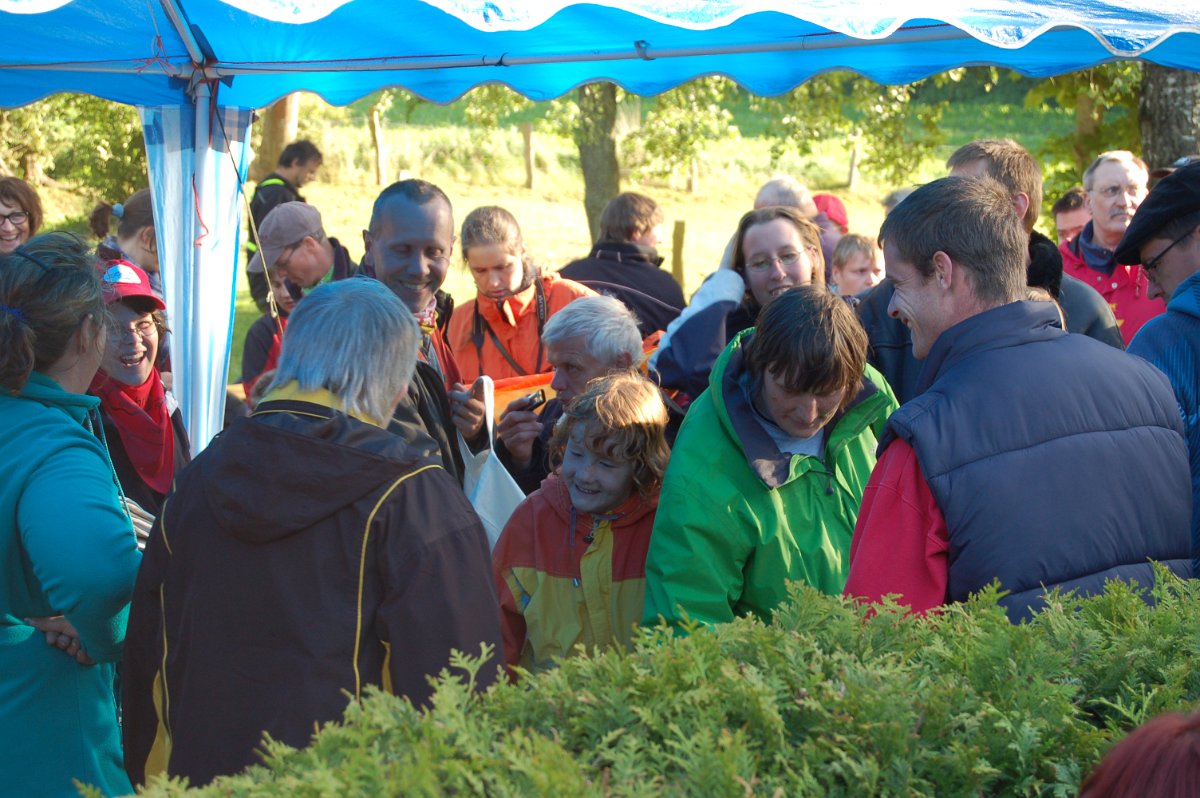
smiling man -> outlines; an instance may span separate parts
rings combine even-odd
[[[473,444],[483,426],[484,404],[475,387],[464,386],[455,360],[444,336],[449,313],[439,306],[439,290],[444,280],[455,241],[452,206],[444,191],[427,181],[412,179],[397,182],[384,189],[375,201],[368,229],[363,232],[365,250],[364,269],[385,285],[412,311],[421,328],[418,365],[406,397],[401,400],[388,429],[414,442],[429,436],[445,468],[462,481],[463,465],[454,433],[457,429]]]
[[[925,360],[916,396],[889,417],[855,530],[846,593],[876,601],[891,593],[917,612],[967,598],[997,579],[1008,594],[1001,602],[1012,620],[1025,619],[1041,605],[1044,592],[1056,586],[1096,594],[1109,579],[1136,580],[1142,587],[1154,583],[1150,560],[1163,562],[1179,574],[1190,574],[1190,488],[1182,426],[1166,379],[1150,365],[1086,336],[1066,334],[1053,303],[1024,301],[1026,236],[1006,188],[987,177],[948,177],[919,188],[889,215],[881,228],[888,278],[895,290],[888,311],[911,329],[913,356]]]
[[[1147,194],[1149,175],[1145,163],[1129,151],[1118,150],[1101,153],[1084,172],[1083,183],[1092,219],[1076,237],[1060,245],[1064,273],[1083,281],[1098,291],[1112,308],[1126,346],[1146,321],[1163,311],[1162,304],[1148,297],[1146,279],[1136,265],[1119,264],[1115,259],[1114,252]]]
[[[1191,464],[1193,503],[1192,538],[1194,557],[1200,550],[1200,163],[1194,163],[1175,171],[1159,182],[1151,192],[1117,248],[1116,258],[1119,263],[1134,264],[1141,262],[1149,284],[1149,297],[1166,301],[1166,313],[1147,322],[1130,344],[1129,351],[1149,361],[1166,374],[1173,387],[1185,427]]]

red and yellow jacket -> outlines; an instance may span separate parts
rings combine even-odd
[[[521,375],[500,352],[490,334],[485,330],[489,327],[501,344],[526,375],[550,370],[543,351],[539,362],[540,327],[552,316],[576,298],[595,295],[594,291],[579,283],[561,278],[555,272],[541,276],[524,291],[498,302],[485,297],[478,297],[455,309],[446,330],[448,342],[464,381],[469,383],[484,373],[497,380]],[[539,321],[536,283],[540,283],[545,301],[542,316]],[[482,324],[476,336],[476,310]]]
[[[501,607],[501,625],[506,663],[534,670],[544,669],[580,645],[590,648],[617,645],[628,647],[643,613],[646,556],[658,502],[658,493],[646,499],[636,493],[610,516],[602,517],[581,513],[573,514],[568,490],[557,474],[552,474],[516,510],[504,530],[493,553],[493,566]]]

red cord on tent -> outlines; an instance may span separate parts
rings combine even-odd
[[[154,54],[151,58],[141,59],[141,66],[136,68],[137,73],[141,73],[153,65],[157,65],[161,67],[164,72],[170,72],[171,65],[166,56],[161,36],[157,35],[153,38],[152,49]]]
[[[191,179],[193,195],[193,201],[196,208],[196,218],[202,230],[201,234],[197,236],[192,245],[198,248],[204,239],[210,232],[201,215],[200,208],[200,199],[198,189],[196,183],[196,176],[194,172]]]

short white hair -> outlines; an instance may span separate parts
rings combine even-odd
[[[576,298],[548,320],[543,330],[542,340],[545,345],[552,345],[574,338],[582,338],[586,343],[588,352],[598,360],[614,366],[621,355],[628,354],[631,368],[638,368],[644,359],[641,336],[638,330],[636,317],[622,302],[610,296],[598,295]]]
[[[781,206],[794,207],[800,209],[804,215],[810,218],[816,217],[819,211],[807,187],[790,176],[782,176],[770,180],[760,188],[755,200],[755,209],[771,206]]]
[[[406,390],[413,377],[421,332],[412,312],[385,285],[373,279],[354,278],[319,286],[304,296],[290,315],[272,385],[280,386],[295,380],[303,391],[328,390],[338,399],[344,412],[367,417],[384,425],[391,419],[397,397]]]

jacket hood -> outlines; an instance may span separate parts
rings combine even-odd
[[[192,464],[200,476],[188,486],[200,488],[212,513],[232,535],[248,542],[264,543],[284,538],[321,522],[409,472],[434,461],[414,453],[399,436],[319,405],[290,401],[262,402],[253,417],[238,420],[220,435]]]
[[[645,498],[635,491],[629,499],[612,513],[611,523],[614,533],[626,527],[637,527],[646,516],[654,513],[658,505],[658,494]],[[564,528],[568,528],[571,520],[571,501],[567,485],[557,473],[551,473],[541,484],[541,489],[555,515],[561,522]],[[591,514],[580,512],[576,514],[575,532],[577,536],[582,537],[590,532],[595,520]]]
[[[711,373],[708,393],[724,430],[742,451],[750,468],[767,487],[776,488],[800,476],[816,466],[817,458],[784,454],[762,424],[742,384],[745,374],[744,347],[755,330],[751,328],[738,333],[718,358]],[[886,382],[870,365],[866,365],[860,390],[847,406],[837,413],[825,428],[824,450],[826,457],[862,433],[866,427],[887,415],[892,399],[889,392],[881,389]]]
[[[82,423],[90,411],[100,407],[100,398],[87,394],[78,394],[69,392],[53,379],[36,371],[31,373],[25,385],[20,392],[20,396],[39,402],[47,406],[60,408],[78,422]]]
[[[1200,271],[1182,282],[1174,291],[1167,305],[1168,310],[1185,314],[1193,317],[1200,318]]]

